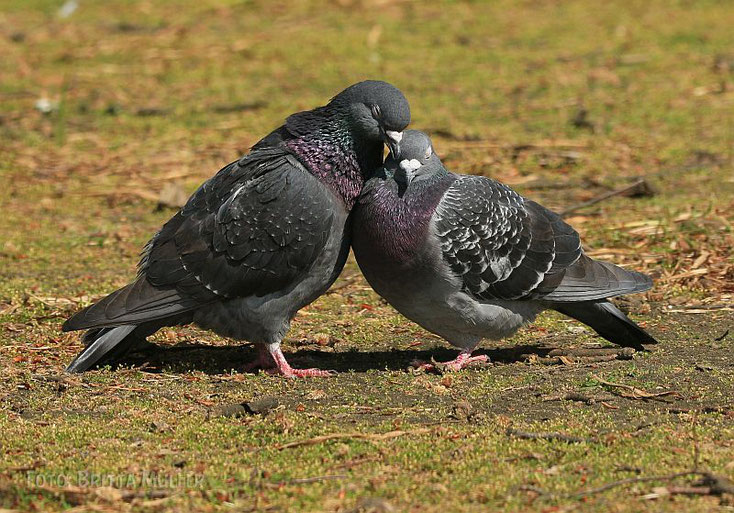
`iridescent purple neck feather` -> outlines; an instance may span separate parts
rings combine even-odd
[[[427,231],[436,208],[448,188],[456,179],[456,175],[449,173],[443,173],[423,182],[412,186],[400,197],[397,183],[393,179],[374,178],[368,182],[359,202],[355,224],[355,244],[359,244],[364,258],[374,257],[397,266],[409,266],[416,258],[427,238]]]
[[[322,108],[292,116],[288,119],[286,127],[294,137],[284,142],[290,151],[294,153],[309,171],[343,200],[348,210],[352,208],[364,184],[365,178],[374,173],[381,163],[383,145],[381,141],[368,142],[360,144],[355,138],[342,118],[336,116],[326,108]]]

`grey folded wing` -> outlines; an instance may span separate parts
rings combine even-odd
[[[561,302],[594,300],[647,289],[653,283],[647,276],[609,264],[592,260],[583,254],[578,233],[556,214],[536,203],[525,199],[503,184],[483,177],[463,176],[452,184],[445,194],[434,215],[435,234],[438,239],[444,259],[453,273],[461,278],[464,290],[480,300],[505,299],[538,299]]]

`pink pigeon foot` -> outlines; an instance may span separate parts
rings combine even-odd
[[[483,355],[471,356],[471,350],[462,350],[454,360],[443,362],[438,362],[434,361],[430,362],[424,362],[416,361],[412,363],[412,366],[419,370],[430,372],[434,372],[459,371],[474,363],[489,364],[489,359],[487,355]]]
[[[290,366],[280,348],[279,344],[266,345],[258,345],[258,358],[253,362],[249,364],[245,367],[245,371],[251,371],[258,368],[265,370],[268,374],[279,375],[290,378],[303,377],[327,377],[335,375],[336,371],[312,368],[308,369],[295,369]]]

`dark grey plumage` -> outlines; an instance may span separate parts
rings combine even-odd
[[[389,158],[380,174],[367,183],[356,207],[353,245],[358,264],[374,289],[408,317],[464,350],[457,364],[460,368],[481,338],[500,338],[510,335],[544,309],[554,309],[588,324],[606,339],[618,344],[637,348],[657,342],[606,300],[611,297],[646,290],[652,285],[650,277],[606,263],[594,261],[583,253],[578,233],[556,214],[536,203],[522,197],[506,186],[488,178],[453,174],[447,171],[433,151],[430,139],[421,132],[406,130],[398,159]]]
[[[347,218],[364,181],[381,165],[384,140],[394,148],[410,118],[409,105],[400,91],[385,82],[365,81],[346,89],[323,107],[290,116],[285,124],[257,143],[249,154],[223,168],[196,191],[186,204],[151,240],[145,248],[136,280],[73,316],[63,326],[64,331],[87,329],[85,349],[66,370],[80,372],[115,359],[162,326],[194,322],[219,334],[261,344],[261,365],[274,364],[285,375],[322,375],[323,371],[300,371],[289,368],[278,346],[296,312],[322,294],[333,283],[345,263],[349,246]]]

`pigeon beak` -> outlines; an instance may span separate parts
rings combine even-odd
[[[399,156],[399,145],[401,141],[403,136],[403,132],[393,131],[388,130],[383,134],[385,135],[384,139],[394,160],[397,160]]]
[[[409,186],[416,174],[416,171],[423,165],[416,159],[405,159],[399,162],[399,166],[405,174],[406,182]]]

